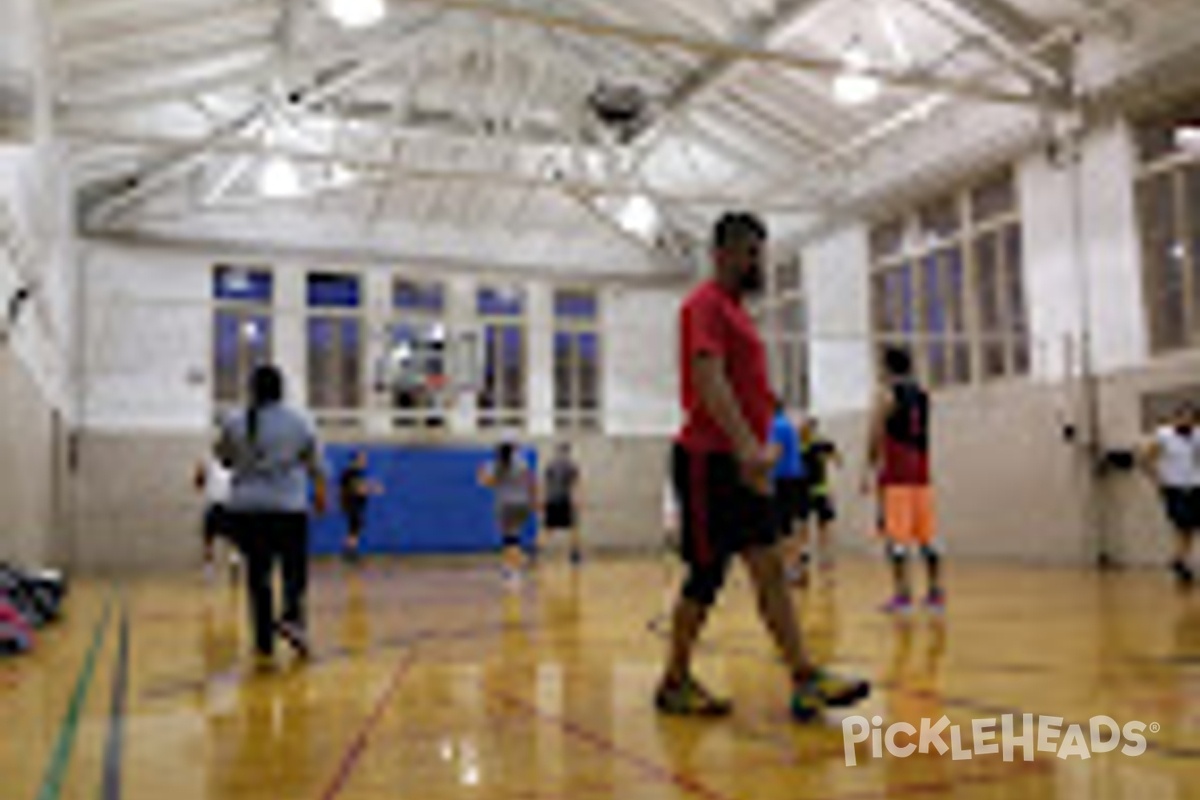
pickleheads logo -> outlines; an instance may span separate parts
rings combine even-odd
[[[855,766],[858,762],[857,745],[870,741],[871,758],[882,759],[884,750],[893,757],[904,758],[916,753],[944,755],[950,753],[953,760],[967,760],[976,756],[1003,754],[1004,761],[1012,762],[1019,751],[1024,761],[1033,761],[1037,752],[1053,753],[1060,759],[1089,759],[1095,753],[1107,753],[1119,749],[1124,756],[1133,757],[1142,755],[1148,746],[1143,732],[1157,733],[1160,727],[1157,723],[1129,722],[1122,726],[1109,716],[1093,716],[1086,725],[1075,723],[1064,728],[1064,718],[1026,714],[1019,717],[1009,714],[996,718],[971,720],[969,746],[964,747],[963,728],[943,716],[937,720],[923,719],[919,728],[907,722],[898,722],[884,729],[882,717],[851,716],[842,721],[846,766]]]

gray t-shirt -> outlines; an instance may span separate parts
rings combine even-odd
[[[568,458],[555,458],[546,468],[545,477],[546,500],[550,503],[567,503],[573,499],[574,489],[579,476],[577,466]]]
[[[225,421],[215,450],[218,458],[233,471],[233,483],[228,508],[235,511],[304,512],[308,507],[308,464],[320,462],[320,448],[314,426],[309,417],[281,403],[260,408],[257,413],[257,431],[254,443],[249,442],[247,429],[249,411],[236,412]]]
[[[528,466],[517,456],[507,469],[500,470],[495,462],[487,468],[487,475],[493,479],[492,487],[497,509],[528,508],[533,504],[530,492],[530,475]]]

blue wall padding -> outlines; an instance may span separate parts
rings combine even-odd
[[[339,476],[355,451],[364,450],[368,457],[367,478],[383,485],[385,495],[370,499],[361,553],[453,554],[498,551],[501,536],[496,525],[492,492],[477,485],[478,467],[493,460],[494,449],[481,447],[356,446],[330,445],[325,450],[330,482],[330,512],[314,520],[309,550],[316,554],[339,554],[346,529],[340,506]],[[522,535],[527,545],[537,534],[536,514]],[[522,452],[531,469],[537,471],[537,452],[528,449]]]

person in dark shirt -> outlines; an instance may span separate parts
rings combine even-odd
[[[544,476],[545,495],[544,524],[548,532],[563,530],[569,531],[570,543],[570,557],[572,564],[578,565],[582,558],[580,543],[578,494],[581,472],[572,457],[570,445],[562,442],[558,447],[554,459],[547,465]]]
[[[944,609],[946,600],[940,577],[940,550],[936,541],[936,522],[934,506],[931,451],[931,410],[929,394],[915,378],[911,355],[902,348],[888,348],[883,357],[884,378],[872,412],[864,490],[877,492],[877,504],[881,511],[883,532],[888,541],[888,556],[893,568],[894,596],[884,608],[890,612],[907,613],[913,604],[907,565],[910,550],[918,550],[926,563],[928,579],[927,608],[939,612]]]
[[[382,494],[382,487],[367,477],[367,457],[364,451],[357,451],[341,473],[339,481],[340,505],[346,521],[346,534],[343,545],[343,557],[348,561],[356,561],[360,556],[361,540],[365,528],[367,508],[371,497]]]
[[[821,568],[827,570],[833,567],[831,539],[832,525],[837,516],[830,480],[831,467],[841,465],[840,454],[835,444],[822,436],[817,418],[808,417],[800,428],[800,446],[805,466],[805,478],[800,514],[801,521],[800,532],[799,563],[791,565],[791,573],[801,582],[805,581],[810,563],[815,560],[812,555],[814,549],[812,531],[814,524],[816,529],[815,549]]]

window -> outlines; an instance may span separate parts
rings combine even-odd
[[[309,275],[307,286],[307,358],[309,405],[316,411],[338,411],[357,410],[362,406],[363,384],[363,322],[361,316],[361,282],[358,276],[336,273],[315,273]]]
[[[558,290],[554,296],[554,324],[553,341],[554,363],[554,400],[556,427],[560,429],[595,429],[599,427],[601,406],[599,300],[595,292],[574,290]]]
[[[900,345],[911,349],[920,378],[935,388],[1026,374],[1029,368],[1029,346],[1024,295],[1020,221],[1012,172],[1006,170],[962,191],[949,194],[917,207],[915,211],[875,226],[870,234],[872,315],[876,340],[882,345]]]
[[[447,333],[444,319],[445,307],[444,285],[436,282],[421,282],[402,278],[395,281],[392,288],[392,320],[388,326],[388,339],[385,361],[380,370],[381,378],[393,412],[393,424],[398,427],[424,426],[441,428],[445,423],[442,388],[447,375]]]
[[[212,292],[214,303],[212,350],[213,400],[220,405],[244,404],[249,375],[256,366],[270,361],[272,357],[273,333],[271,310],[273,283],[270,271],[230,266],[219,266],[214,269]]]
[[[1143,256],[1143,277],[1151,347],[1156,352],[1166,352],[1200,345],[1200,96],[1140,122],[1136,134],[1141,167],[1137,183],[1137,204]]]
[[[801,264],[798,258],[791,258],[775,266],[765,299],[752,312],[756,319],[768,353],[773,386],[789,409],[803,409],[809,401],[809,353],[807,329],[807,310],[804,297]]]
[[[479,424],[484,427],[523,427],[525,423],[527,358],[525,319],[525,295],[519,287],[485,287],[478,290],[476,312],[483,329],[484,349],[483,377],[478,397]]]

